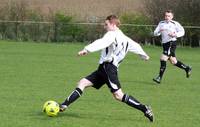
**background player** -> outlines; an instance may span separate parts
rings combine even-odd
[[[166,61],[168,60],[174,65],[186,71],[186,76],[188,79],[191,73],[192,69],[190,66],[186,65],[177,59],[175,54],[176,46],[176,41],[178,37],[183,37],[185,32],[183,27],[176,21],[172,20],[173,18],[173,12],[170,10],[169,10],[165,12],[165,19],[164,21],[160,21],[154,32],[155,37],[156,36],[160,36],[161,35],[162,40],[163,52],[160,58],[160,69],[159,74],[157,77],[153,78],[153,81],[157,82],[155,83],[160,83],[166,68]]]

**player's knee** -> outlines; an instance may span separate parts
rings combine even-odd
[[[171,63],[174,65],[176,65],[177,61],[172,61]]]
[[[162,54],[160,58],[161,61],[167,61],[169,57],[166,55]]]
[[[78,82],[78,86],[77,87],[81,89],[82,90],[83,90],[87,87],[92,86],[92,83],[88,80],[84,78],[82,79]]]
[[[177,62],[176,58],[170,58],[170,60],[171,64],[175,65]]]
[[[119,92],[120,91],[113,93],[113,96],[116,100],[121,101],[122,101],[123,95],[123,93],[121,91]]]
[[[170,60],[170,63],[174,65],[175,65],[175,62]]]
[[[122,99],[122,97],[118,95],[114,95],[114,98],[119,101],[123,100]]]

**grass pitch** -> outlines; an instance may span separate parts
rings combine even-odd
[[[0,97],[0,127],[134,127],[196,127],[200,125],[200,81],[199,77],[200,71],[200,48],[178,48],[177,53],[178,59],[193,67],[192,75],[190,79],[185,78],[185,72],[173,66],[168,62],[166,71],[162,82],[159,86],[152,82],[152,78],[158,73],[159,67],[159,59],[161,52],[161,47],[156,47],[148,46],[144,47],[145,51],[150,55],[151,59],[147,62],[143,61],[137,56],[130,53],[119,67],[119,75],[123,91],[135,97],[145,104],[149,104],[153,109],[155,117],[155,122],[151,123],[144,117],[142,113],[122,103],[115,101],[106,86],[99,90],[91,88],[86,89],[82,97],[76,102],[72,104],[66,112],[60,114],[56,117],[47,117],[42,111],[42,107],[45,101],[50,100],[54,100],[61,103],[71,92],[75,88],[78,81],[83,77],[89,74],[97,68],[99,57],[99,52],[82,57],[77,57],[77,52],[85,46],[82,44],[57,44],[35,43],[8,42],[0,41]]]

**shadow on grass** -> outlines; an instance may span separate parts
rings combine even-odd
[[[122,81],[122,85],[128,82],[129,83],[133,84],[134,85],[154,85],[152,86],[158,85],[154,82],[153,81],[153,80],[144,81],[138,80],[133,80],[131,81]]]
[[[67,112],[65,112],[61,113],[63,112],[59,113],[58,114],[56,117],[51,117],[46,115],[46,113],[42,112],[38,112],[34,115],[37,117],[40,117],[40,120],[42,116],[44,119],[55,118],[69,117],[74,118],[84,118],[82,117],[81,116],[81,115],[77,113]],[[32,113],[32,115],[33,115],[33,114]]]
[[[81,120],[81,119],[85,121],[97,121],[97,124],[100,120],[101,122],[102,123],[107,124],[109,120],[110,121],[113,121],[117,123],[121,121],[122,122],[127,123],[136,122],[140,122],[147,121],[145,117],[141,114],[138,113],[134,114],[134,111],[132,115],[134,116],[135,115],[137,114],[138,115],[134,117],[130,116],[124,117],[123,113],[121,117],[120,112],[117,113],[120,113],[116,115],[111,113],[112,114],[107,114],[106,112],[102,114],[103,113],[93,112],[83,112],[85,113],[67,112],[59,113],[58,116],[54,117],[48,117],[45,113],[41,112],[37,112],[36,120],[37,119],[43,120],[49,122],[47,121],[52,121],[75,120]]]

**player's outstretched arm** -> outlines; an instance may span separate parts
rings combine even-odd
[[[138,43],[137,43],[131,39],[129,38],[127,38],[129,43],[129,48],[128,49],[129,51],[139,55],[143,60],[147,60],[146,61],[150,59],[150,58]]]

